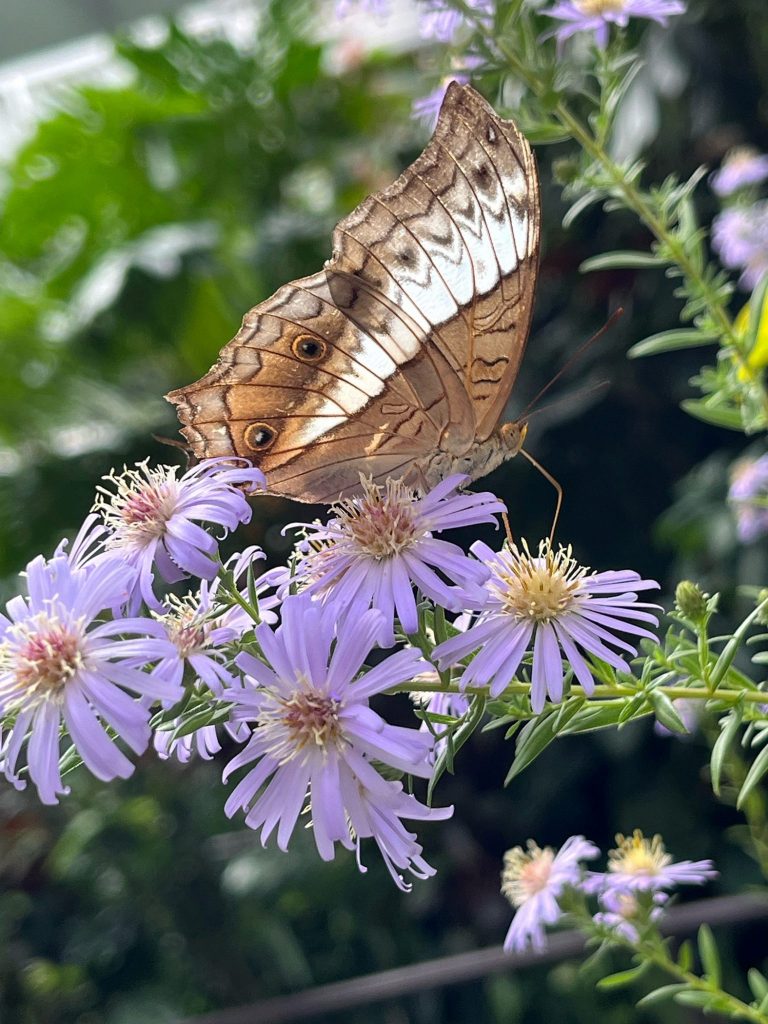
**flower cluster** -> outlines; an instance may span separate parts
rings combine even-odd
[[[669,17],[685,13],[685,4],[679,0],[561,0],[552,7],[543,12],[553,18],[563,21],[564,25],[554,31],[561,44],[577,32],[593,32],[598,47],[605,48],[608,43],[610,28],[612,24],[625,29],[631,18],[638,17],[652,20],[665,26]]]
[[[599,857],[600,850],[582,836],[570,837],[556,854],[549,846],[543,849],[530,840],[526,851],[517,846],[505,854],[501,890],[516,910],[504,944],[505,950],[542,949],[546,946],[545,929],[564,918],[574,897],[597,897],[599,909],[591,918],[606,934],[620,937],[632,943],[638,941],[647,927],[658,920],[671,891],[680,885],[701,885],[718,876],[710,860],[675,862],[666,851],[660,835],[648,840],[638,829],[631,837],[617,836],[617,847],[609,852],[607,872],[589,872],[582,862]]]

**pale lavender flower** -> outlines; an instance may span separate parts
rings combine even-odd
[[[613,931],[618,935],[633,943],[639,941],[642,929],[650,923],[656,923],[663,916],[665,904],[669,901],[669,895],[664,892],[652,892],[645,894],[613,888],[609,888],[599,893],[599,902],[602,909],[592,916],[595,923]]]
[[[438,85],[428,94],[414,101],[412,108],[412,117],[426,125],[430,130],[434,129],[441,108],[448,88],[451,82],[455,81],[463,85],[469,83],[469,75],[457,72],[442,79]]]
[[[476,542],[471,549],[492,571],[486,586],[488,599],[474,626],[434,648],[434,656],[441,670],[457,664],[477,651],[460,678],[460,687],[489,687],[492,698],[500,695],[515,676],[527,651],[532,650],[531,708],[538,713],[543,709],[547,695],[554,703],[561,700],[564,686],[563,655],[586,694],[594,692],[594,679],[583,652],[599,658],[620,671],[629,673],[629,665],[613,648],[635,657],[637,648],[615,634],[621,632],[653,639],[653,633],[637,623],[657,624],[657,617],[646,609],[655,607],[637,601],[637,591],[658,587],[654,581],[643,580],[631,570],[591,573],[572,558],[570,548],[553,552],[548,542],[540,543],[538,556],[532,556],[524,540],[522,546],[495,552],[482,542]]]
[[[743,188],[761,183],[768,178],[768,155],[760,153],[751,147],[745,146],[733,148],[729,151],[720,169],[711,175],[710,183],[713,190],[719,197],[727,197]]]
[[[646,838],[638,828],[631,837],[616,835],[617,848],[609,852],[608,872],[603,875],[594,875],[591,884],[592,892],[598,886],[603,891],[613,890],[621,892],[665,891],[684,884],[701,885],[719,876],[711,860],[674,862],[670,854],[666,852],[661,836],[657,835],[650,839]]]
[[[744,543],[751,543],[768,533],[768,454],[764,454],[756,459],[748,458],[739,459],[733,466],[731,472],[731,483],[728,496],[735,512],[738,537]]]
[[[390,725],[368,706],[370,697],[411,679],[426,666],[415,649],[398,651],[356,679],[381,629],[381,612],[363,611],[351,627],[336,635],[333,608],[323,609],[305,595],[289,596],[282,605],[282,624],[274,632],[266,623],[256,627],[256,638],[266,661],[242,652],[236,662],[246,675],[246,686],[225,693],[234,706],[232,718],[255,724],[248,746],[230,762],[223,777],[246,765],[253,765],[231,793],[225,808],[228,817],[243,809],[247,826],[260,830],[263,845],[277,828],[277,845],[285,851],[302,810],[308,803],[317,851],[325,861],[334,858],[336,842],[354,850],[366,836],[374,838],[397,885],[407,888],[399,872],[407,869],[420,878],[435,873],[422,856],[422,848],[400,819],[440,820],[450,816],[453,808],[429,809],[404,790],[401,783],[384,779],[372,764],[373,760],[409,774],[427,778],[431,773],[432,736],[415,730]]]
[[[371,15],[378,20],[382,21],[389,17],[391,10],[391,4],[390,0],[336,0],[335,7],[335,16],[340,19],[346,17],[356,9]]]
[[[495,514],[504,510],[504,504],[490,493],[456,492],[468,477],[453,474],[420,499],[400,481],[388,480],[384,489],[364,480],[362,496],[344,501],[335,507],[336,515],[326,525],[305,524],[309,533],[306,545],[308,553],[297,568],[297,578],[307,585],[304,592],[336,604],[340,628],[347,623],[354,628],[359,617],[373,605],[383,613],[382,645],[394,643],[393,623],[396,615],[405,633],[412,634],[418,630],[418,613],[412,585],[437,604],[455,612],[484,599],[483,583],[488,577],[489,569],[466,555],[459,546],[434,537],[432,533],[486,522],[496,524]]]
[[[562,0],[541,13],[566,22],[553,32],[560,44],[578,32],[589,31],[594,33],[597,45],[602,48],[607,47],[610,25],[614,24],[622,28],[627,26],[630,18],[636,17],[649,19],[666,26],[668,17],[685,13],[685,4],[680,0]]]
[[[448,0],[428,0],[423,6],[424,10],[421,16],[420,25],[420,34],[424,39],[437,41],[444,44],[452,43],[458,31],[467,24],[467,18],[465,14],[452,6]],[[495,11],[495,0],[467,0],[467,7],[476,12],[479,17],[485,19],[491,19]]]
[[[564,915],[557,901],[566,888],[579,885],[584,872],[581,862],[598,856],[600,850],[581,835],[568,838],[556,855],[550,847],[542,849],[529,839],[526,852],[519,846],[505,852],[501,891],[515,908],[515,913],[504,943],[504,951],[521,951],[529,947],[540,950],[546,946],[544,927],[555,923]]]
[[[167,596],[163,613],[153,612],[154,619],[146,628],[148,638],[142,654],[157,662],[152,671],[175,687],[181,685],[187,665],[213,694],[220,695],[224,688],[237,685],[238,680],[228,669],[230,646],[248,630],[254,628],[255,622],[240,605],[225,607],[220,604],[218,594],[222,580],[218,576],[211,584],[204,580],[199,591],[181,598],[175,595]],[[273,610],[280,602],[275,594],[267,594],[275,569],[253,580],[261,620],[269,622],[277,621]],[[250,547],[243,553],[232,556],[225,565],[237,582],[253,562],[266,556],[261,549]]]
[[[188,763],[195,754],[203,760],[210,760],[222,749],[217,726],[212,724],[201,727],[191,733],[178,737],[174,737],[174,727],[178,725],[178,720],[168,728],[156,729],[153,736],[153,745],[158,755],[163,761],[175,756],[181,764]],[[245,742],[251,733],[245,722],[225,722],[222,727],[234,740],[240,743]]]
[[[131,607],[135,612],[141,597],[150,608],[160,610],[161,606],[153,591],[153,571],[155,567],[166,582],[173,583],[189,575],[204,579],[213,579],[218,569],[218,542],[198,524],[203,522],[220,526],[229,531],[250,520],[251,510],[245,495],[240,488],[246,486],[252,490],[264,486],[264,476],[257,468],[244,464],[233,466],[231,459],[211,459],[196,465],[177,480],[178,467],[150,468],[147,460],[118,475],[114,471],[105,479],[114,486],[114,491],[102,487],[95,507],[111,532],[106,542],[109,550],[120,553],[127,563],[139,570]]]
[[[747,207],[734,206],[724,210],[714,218],[712,226],[712,245],[725,267],[742,271],[739,284],[751,292],[768,271],[768,202],[763,201]]]
[[[60,726],[62,721],[86,767],[102,781],[130,775],[134,766],[106,734],[107,725],[137,754],[144,752],[150,737],[148,704],[153,700],[170,701],[180,698],[182,692],[163,679],[139,670],[135,663],[145,639],[121,639],[126,634],[143,633],[147,619],[118,619],[99,623],[98,618],[104,610],[125,604],[136,574],[119,559],[102,559],[77,569],[63,556],[47,561],[38,557],[26,567],[28,597],[17,596],[7,604],[8,618],[0,615],[0,709],[12,724],[1,751],[5,776],[19,787],[25,785],[16,772],[23,742],[28,736],[27,757],[29,773],[43,803],[58,803],[58,795],[67,793],[59,771]],[[147,700],[135,700],[127,691]]]

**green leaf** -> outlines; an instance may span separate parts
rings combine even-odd
[[[678,983],[663,986],[647,994],[635,1003],[637,1007],[641,1007],[650,1006],[669,998],[686,989],[687,985]]]
[[[618,724],[625,702],[621,700],[609,700],[611,701],[588,702],[578,711],[568,723],[566,727],[561,730],[563,734],[574,734],[612,727]]]
[[[672,732],[684,735],[688,734],[688,730],[674,706],[672,702],[667,695],[658,690],[649,690],[648,695],[657,719],[662,725]]]
[[[725,758],[735,739],[743,718],[743,706],[740,704],[735,706],[728,716],[720,721],[721,732],[713,745],[710,763],[710,771],[713,790],[716,795],[720,796],[720,784],[722,773],[722,768]]]
[[[768,770],[768,745],[758,755],[749,770],[739,793],[737,801],[737,808],[741,809],[749,796]]]
[[[742,423],[741,416],[738,410],[724,406],[715,406],[707,399],[688,399],[681,402],[681,408],[690,415],[704,422],[725,428],[742,432]]]
[[[685,940],[679,947],[677,959],[678,966],[684,971],[688,971],[692,968],[694,961],[693,947],[690,940]]]
[[[649,253],[624,250],[605,253],[591,257],[581,263],[579,270],[584,273],[607,269],[637,269],[663,266],[664,262],[656,255]]]
[[[703,1008],[713,1008],[713,1004],[718,997],[715,993],[697,990],[687,989],[678,993],[673,997],[674,1001],[682,1005]]]
[[[753,995],[756,1000],[763,1000],[768,998],[768,980],[760,971],[755,968],[750,968],[747,974],[748,982]]]
[[[706,924],[702,924],[699,929],[697,937],[699,953],[706,976],[716,987],[720,988],[722,977],[722,972],[720,958],[716,943],[710,927]]]
[[[505,786],[531,764],[555,738],[557,734],[555,730],[556,714],[550,713],[541,715],[527,724],[521,732],[516,745],[515,757],[504,781]]]
[[[657,333],[635,344],[629,349],[627,354],[629,358],[636,358],[671,351],[700,347],[718,343],[718,336],[696,329],[677,329]]]
[[[646,961],[635,967],[609,975],[597,981],[596,987],[601,990],[610,990],[625,987],[631,984],[645,973],[652,964]]]

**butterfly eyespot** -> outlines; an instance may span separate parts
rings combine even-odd
[[[245,431],[244,438],[246,444],[252,451],[261,452],[270,447],[276,438],[276,431],[271,427],[263,423],[253,423],[248,426]]]
[[[325,357],[327,350],[327,346],[325,342],[318,338],[307,335],[300,335],[293,340],[291,347],[295,356],[303,362],[314,363],[320,362]]]

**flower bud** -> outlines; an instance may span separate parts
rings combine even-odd
[[[676,607],[683,616],[695,622],[703,620],[708,615],[708,597],[697,584],[689,580],[679,582],[675,592]]]
[[[768,625],[768,606],[756,615],[756,622],[761,625]],[[763,588],[758,593],[756,601],[756,606],[759,606],[768,600],[768,588]]]

